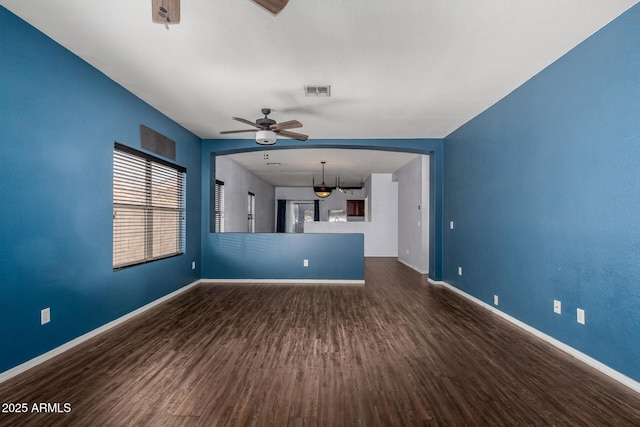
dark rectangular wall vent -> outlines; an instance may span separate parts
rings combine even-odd
[[[174,160],[176,159],[176,143],[169,138],[141,124],[140,126],[141,146],[142,148],[153,152],[166,158]]]

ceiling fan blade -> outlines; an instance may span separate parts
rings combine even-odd
[[[287,4],[289,0],[251,0],[274,15],[277,15]]]
[[[254,122],[250,121],[246,119],[235,117],[233,117],[233,120],[239,121],[245,124],[255,127],[259,129],[262,129],[262,127],[258,125]]]
[[[250,132],[254,132],[258,131],[254,129],[249,129],[247,130],[237,130],[225,131],[221,131],[220,134],[229,134],[240,133]]]
[[[284,130],[275,132],[279,135],[303,141],[306,141],[308,138],[308,136],[303,134],[302,134]]]
[[[284,122],[278,123],[271,125],[271,129],[276,130],[282,130],[286,129],[299,128],[303,126],[301,123],[296,120],[291,120]]]

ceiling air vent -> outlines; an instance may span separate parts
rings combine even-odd
[[[308,86],[304,86],[305,94],[305,96],[316,96],[329,97],[331,93],[331,86],[329,85],[320,86],[316,85],[306,85]]]

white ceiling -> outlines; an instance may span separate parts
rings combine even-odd
[[[232,115],[255,121],[264,107],[272,108],[275,121],[299,120],[305,127],[292,130],[317,138],[442,138],[473,118],[623,12],[639,0],[325,0],[291,0],[279,15],[273,16],[249,0],[182,0],[181,23],[169,28],[151,22],[151,0],[0,0],[1,4],[109,76],[124,87],[201,138],[250,138],[252,134],[220,135],[219,131],[249,128],[231,119]],[[277,172],[267,168],[262,151],[235,156],[238,162],[276,185],[308,185],[312,174],[321,177],[320,160],[327,160],[327,176],[338,174],[349,184],[375,172],[393,172],[411,159],[409,154],[356,150],[313,152],[279,150],[269,152],[272,160],[283,159]],[[331,98],[304,97],[304,84],[331,84]]]
[[[444,137],[500,99],[638,1],[624,0],[292,0],[278,16],[273,16],[249,0],[182,0],[181,23],[167,28],[151,22],[151,0],[0,0],[0,3],[109,76],[124,87],[202,138],[220,138],[219,131],[245,128],[230,118],[234,116],[255,120],[263,107],[271,107],[275,121],[297,119],[305,125],[299,131],[313,138],[389,138]],[[331,84],[331,98],[308,98],[303,95],[304,84]],[[248,137],[249,133],[225,137]]]

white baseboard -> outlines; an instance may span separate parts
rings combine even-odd
[[[501,311],[494,306],[484,302],[444,281],[436,281],[429,279],[429,282],[435,285],[443,286],[477,304],[517,326],[552,345],[588,365],[594,368],[636,392],[640,394],[640,382],[637,381],[619,372],[597,360],[562,342],[507,314]]]
[[[399,262],[408,267],[421,274],[428,274],[428,268],[427,271],[423,271],[420,269],[414,266],[403,260],[398,257],[397,260]]]
[[[309,284],[314,285],[319,284],[363,286],[365,285],[365,280],[338,280],[316,279],[201,279],[201,283],[206,284],[217,284],[221,283],[236,284],[247,284],[251,283],[260,284],[299,284],[304,285]]]
[[[174,297],[197,285],[201,282],[198,280],[147,304],[129,313],[66,343],[28,361],[4,372],[0,373],[0,383],[1,383],[63,353],[68,350],[104,332],[113,328]]]

